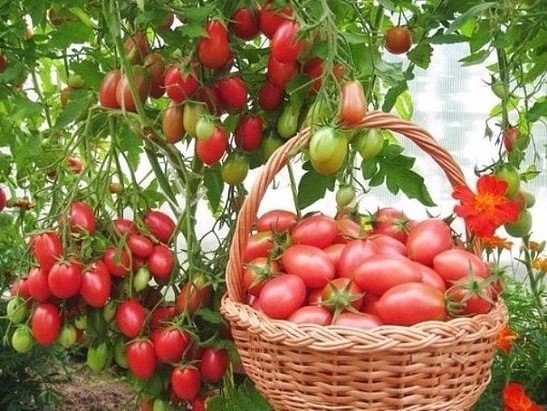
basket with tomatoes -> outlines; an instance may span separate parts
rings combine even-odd
[[[271,210],[257,218],[259,205],[276,174],[290,161],[294,154],[311,144],[312,132],[307,127],[274,153],[260,174],[241,208],[231,246],[226,275],[227,291],[220,310],[228,320],[245,371],[276,410],[465,410],[470,409],[489,382],[497,335],[507,321],[507,309],[499,297],[498,274],[480,258],[479,247],[466,248],[445,220],[432,218],[417,222],[408,220],[402,211],[387,207],[379,210],[367,222],[341,211],[335,217],[315,212],[302,217],[291,211]],[[453,188],[466,186],[462,171],[450,155],[424,129],[386,113],[369,113],[357,124],[357,128],[386,129],[407,137],[440,165]],[[347,193],[339,192],[336,199],[344,202],[344,194],[351,196],[351,187],[345,187]]]

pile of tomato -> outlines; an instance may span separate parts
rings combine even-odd
[[[464,248],[460,240],[454,239],[452,230],[444,220],[431,218],[420,221],[410,220],[402,211],[389,207],[380,209],[370,216],[356,218],[342,212],[334,218],[320,213],[309,214],[301,218],[291,211],[273,209],[258,218],[255,225],[256,232],[250,235],[243,257],[243,280],[247,293],[247,303],[271,318],[286,320],[301,324],[334,325],[369,329],[383,325],[409,326],[425,321],[444,321],[455,317],[489,313],[501,288],[500,273],[472,252]]]
[[[154,401],[194,402],[196,408],[203,403],[203,394],[220,382],[229,365],[227,349],[202,344],[189,320],[199,308],[208,305],[211,299],[211,286],[199,275],[181,284],[172,300],[167,300],[164,294],[176,276],[178,265],[171,244],[175,237],[176,224],[168,215],[158,210],[150,210],[132,220],[122,218],[98,220],[89,204],[83,201],[74,201],[69,206],[66,214],[60,217],[59,229],[33,234],[28,241],[34,263],[25,277],[17,280],[11,287],[11,298],[8,303],[7,314],[11,324],[10,338],[14,349],[21,353],[29,352],[34,345],[47,346],[57,343],[65,349],[86,350],[88,368],[98,372],[114,362],[119,366],[127,369],[138,380],[142,381],[142,389]]]

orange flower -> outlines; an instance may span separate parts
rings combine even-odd
[[[513,243],[505,238],[502,238],[494,235],[494,236],[485,237],[481,238],[484,248],[488,250],[492,250],[496,248],[500,250],[504,249],[509,250],[512,248]]]
[[[511,348],[513,343],[517,338],[517,334],[513,330],[506,326],[499,332],[497,336],[497,340],[496,344],[499,349],[508,354]]]
[[[468,187],[464,186],[457,187],[451,197],[460,200],[460,205],[455,206],[454,210],[456,214],[464,219],[468,228],[480,237],[486,237],[493,236],[496,229],[504,223],[517,221],[520,211],[520,207],[517,202],[506,198],[504,194],[508,185],[505,181],[496,179],[493,175],[482,175],[477,182],[477,194],[474,194]]]
[[[526,394],[521,384],[514,382],[510,382],[503,390],[504,411],[541,411],[541,407],[534,403]]]
[[[537,257],[532,263],[533,268],[543,272],[547,272],[547,257]]]

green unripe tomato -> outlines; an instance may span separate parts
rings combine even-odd
[[[112,300],[109,300],[105,305],[103,308],[102,314],[103,318],[106,323],[111,323],[115,316],[117,307],[116,302]]]
[[[199,119],[196,124],[195,129],[195,133],[197,138],[201,140],[206,140],[211,137],[215,130],[215,122],[211,117],[207,115],[202,115]]]
[[[79,89],[84,87],[84,81],[80,75],[70,75],[67,80],[67,82],[68,86],[73,88],[74,89]]]
[[[242,183],[247,175],[249,170],[249,161],[247,157],[243,154],[235,152],[231,152],[228,156],[222,165],[221,170],[221,174],[224,182],[230,185],[236,185]]]
[[[120,339],[115,342],[113,350],[114,360],[116,364],[123,368],[127,369],[128,367],[128,363],[127,358],[125,352],[125,345],[124,341]]]
[[[338,208],[342,208],[348,205],[354,200],[355,196],[355,190],[353,186],[347,185],[344,185],[340,186],[337,192],[335,197]]]
[[[75,327],[81,330],[86,330],[87,328],[87,316],[84,314],[80,314],[75,318],[74,323]]]
[[[496,80],[491,83],[491,89],[492,91],[498,98],[503,99],[507,97],[508,93],[506,88],[503,82],[499,80]]]
[[[69,348],[75,344],[77,340],[77,331],[75,325],[65,323],[62,327],[59,336],[58,340],[61,346],[65,348]]]
[[[278,119],[277,124],[277,129],[279,136],[285,139],[288,139],[292,137],[297,133],[298,129],[298,122],[300,114],[300,110],[302,105],[301,103],[290,103],[285,105]]]
[[[532,214],[527,210],[523,210],[519,215],[519,219],[515,222],[505,224],[504,227],[507,233],[512,237],[521,238],[529,234],[532,227]]]
[[[150,272],[147,266],[141,266],[133,278],[133,288],[138,292],[143,291],[147,287],[149,282],[151,278]]]
[[[153,411],[168,411],[170,408],[168,402],[160,398],[155,398],[154,402],[153,403]]]
[[[384,145],[384,139],[380,131],[376,129],[369,129],[358,134],[356,138],[354,143],[357,150],[361,156],[364,160],[368,160],[373,158],[377,156],[382,150]]]
[[[28,318],[29,310],[25,301],[22,297],[17,296],[10,299],[7,305],[7,316],[10,322],[14,324],[18,324],[24,322]]]
[[[189,135],[196,138],[196,126],[199,120],[205,113],[205,107],[203,104],[188,102],[184,105],[183,114],[183,122],[184,128]]]
[[[21,353],[25,353],[31,350],[34,344],[34,339],[31,332],[30,328],[27,326],[18,326],[15,330],[12,336],[11,341],[12,346],[16,352]]]
[[[496,178],[505,181],[507,184],[507,188],[505,192],[505,196],[509,198],[514,198],[518,192],[520,188],[520,175],[516,167],[510,164],[504,164],[496,169],[494,174]]]
[[[535,195],[529,192],[524,192],[524,194],[526,201],[526,207],[529,208],[533,207],[535,205],[536,201]]]
[[[347,154],[348,146],[347,140],[343,134],[339,133],[333,128],[329,126],[325,126],[314,132],[310,140],[309,149],[309,154],[311,162],[315,170],[324,175],[331,175],[338,171],[343,164]]]
[[[102,370],[106,367],[108,361],[109,353],[109,346],[107,342],[97,342],[92,344],[88,347],[87,356],[87,364],[89,368],[93,371],[98,372]]]
[[[283,140],[274,132],[273,132],[263,139],[259,148],[259,155],[262,162],[265,163],[274,152],[283,144]]]

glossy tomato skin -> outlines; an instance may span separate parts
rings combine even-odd
[[[475,276],[485,278],[488,276],[488,269],[486,263],[480,258],[471,252],[461,249],[454,248],[447,250],[436,255],[433,261],[433,268],[444,280],[448,284],[454,283],[461,279],[466,278],[472,273]]]
[[[131,235],[127,238],[126,242],[129,248],[133,255],[141,258],[145,258],[149,257],[152,253],[154,249],[154,245],[148,237],[138,234],[135,235]]]
[[[29,296],[36,300],[40,302],[46,301],[52,295],[48,283],[48,270],[41,267],[33,267],[29,272],[27,277],[26,284],[28,291]]]
[[[168,143],[174,144],[180,141],[184,135],[185,131],[183,123],[183,107],[179,104],[173,101],[170,101],[169,105],[163,113],[162,118],[162,131],[165,136]]]
[[[214,384],[220,382],[227,370],[229,363],[229,359],[227,351],[224,349],[218,349],[211,347],[206,347],[204,350],[200,360],[199,368],[202,380]]]
[[[278,110],[281,106],[283,99],[285,93],[283,89],[279,87],[269,80],[266,80],[263,84],[259,92],[258,99],[258,104],[261,109],[265,111],[274,111]]]
[[[412,227],[408,235],[406,244],[408,257],[413,260],[428,266],[432,266],[434,257],[441,252],[447,250],[453,246],[453,242],[449,226],[444,221],[437,219],[430,219],[419,222]]]
[[[153,343],[149,340],[137,340],[127,344],[125,351],[129,368],[132,373],[139,379],[148,379],[153,375],[157,364]]]
[[[367,106],[362,84],[358,81],[348,81],[343,83],[341,87],[339,114],[339,118],[342,123],[351,124],[349,125],[357,124],[366,116]]]
[[[104,251],[103,260],[111,275],[117,277],[123,277],[129,273],[132,267],[132,259],[130,253],[124,248],[118,249],[114,247],[109,247]]]
[[[174,305],[163,305],[165,306],[160,306],[151,312],[150,327],[152,330],[155,329],[160,328],[168,322],[174,318],[177,313]]]
[[[453,317],[468,316],[479,314],[486,314],[491,310],[494,297],[493,289],[489,286],[485,286],[480,292],[466,289],[465,285],[457,284],[452,286],[446,291],[445,295],[448,301],[449,307],[456,307],[453,311],[449,312]]]
[[[258,14],[255,9],[247,8],[238,8],[234,13],[231,19],[231,30],[233,31],[234,35],[244,40],[251,40],[255,38],[259,33],[260,29]]]
[[[373,315],[379,318],[380,318],[380,315],[378,310],[377,305],[381,297],[381,296],[376,295],[371,293],[365,293],[363,297],[362,302],[361,312]]]
[[[182,355],[191,344],[191,339],[187,333],[180,329],[173,327],[158,329],[153,339],[156,356],[159,362],[165,363],[178,362],[182,357]]]
[[[227,155],[227,157],[224,161],[221,167],[221,175],[224,182],[230,185],[237,185],[243,183],[248,173],[250,166],[248,156],[240,152],[234,151]]]
[[[192,401],[198,396],[201,386],[201,376],[199,370],[192,366],[177,366],[173,368],[170,378],[171,387],[174,393],[179,399],[187,401]]]
[[[146,310],[137,300],[126,300],[119,305],[116,311],[115,320],[120,332],[129,338],[134,338],[138,336],[144,324],[146,317]]]
[[[304,46],[303,40],[297,38],[300,27],[298,23],[293,21],[286,21],[279,26],[271,40],[270,47],[271,56],[281,63],[290,63],[295,62],[302,51]]]
[[[173,236],[176,226],[175,222],[173,221],[171,217],[161,211],[157,210],[149,210],[145,215],[143,219],[145,225],[148,230],[156,239],[165,244],[169,243]]]
[[[422,275],[422,282],[436,288],[440,291],[444,293],[446,290],[446,285],[444,279],[432,268],[419,263],[415,263],[415,267],[419,270]]]
[[[251,235],[248,240],[246,246],[243,256],[243,262],[247,263],[257,258],[262,257],[268,257],[269,252],[273,249],[274,244],[273,239],[273,233],[270,231],[262,231]]]
[[[22,298],[27,299],[31,297],[29,293],[28,286],[28,281],[27,283],[28,278],[18,278],[14,281],[13,281],[10,287],[10,296],[12,297],[19,296]],[[47,278],[46,280],[46,285],[47,283]]]
[[[63,251],[63,245],[61,239],[57,233],[53,232],[46,232],[44,233],[35,235],[30,239],[31,248],[36,260],[42,268],[47,269],[51,268],[56,261],[61,258]]]
[[[386,291],[395,286],[403,283],[412,282],[418,282],[422,280],[422,275],[416,268],[413,262],[403,257],[397,258],[387,255],[378,254],[370,257],[364,260],[354,271],[354,281],[363,291],[372,293],[378,295],[383,295]]]
[[[367,238],[372,244],[375,248],[378,254],[383,254],[405,256],[407,255],[406,245],[391,236],[380,234],[374,234],[367,237]]]
[[[105,74],[105,75],[99,87],[99,103],[104,107],[108,108],[119,109],[120,106],[116,97],[116,90],[122,76],[120,69],[115,69]]]
[[[256,115],[246,114],[241,118],[236,127],[234,134],[236,145],[241,149],[247,151],[252,151],[258,149],[262,143],[263,133],[263,121],[261,117]]]
[[[258,303],[263,312],[270,317],[276,319],[287,319],[299,308],[303,305],[306,297],[306,286],[304,282],[299,276],[290,274],[284,274],[268,281],[263,288],[258,299]]]
[[[116,97],[120,109],[135,112],[136,110],[137,104],[131,92],[128,79],[127,74],[122,74],[121,78],[116,88]],[[134,76],[137,95],[141,103],[144,103],[149,94],[151,85],[151,78],[149,73],[143,66],[133,66],[133,76]]]
[[[124,43],[124,48],[128,61],[133,65],[137,64],[141,64],[146,56],[150,53],[150,46],[145,34],[141,31],[136,31],[133,35],[127,38]]]
[[[347,139],[343,134],[328,126],[324,126],[313,133],[310,141],[309,150],[311,162],[315,170],[324,175],[331,175],[337,172],[341,168],[344,163],[348,149],[348,144]]]
[[[217,83],[219,94],[224,107],[229,111],[241,111],[246,106],[248,95],[248,90],[246,85],[242,78],[236,74],[219,80]]]
[[[335,243],[323,249],[336,268],[337,267],[341,257],[341,255],[345,247],[345,244],[341,243]]]
[[[435,288],[426,284],[415,282],[411,282],[394,286],[385,293],[381,297],[377,304],[377,308],[381,318],[386,324],[410,326],[420,322],[433,320],[444,321],[447,315],[446,310],[444,296],[442,292]]]
[[[206,85],[199,88],[196,96],[196,100],[205,103],[210,113],[216,116],[220,116],[224,110],[221,100],[219,92],[216,86],[208,86]]]
[[[82,276],[80,287],[80,294],[86,303],[93,307],[99,308],[104,306],[107,302],[111,291],[111,277],[108,269],[102,260],[98,260],[84,270]]]
[[[332,320],[332,313],[326,308],[322,306],[318,305],[308,305],[298,308],[287,320],[299,324],[312,324],[321,325],[325,326],[331,324]]]
[[[198,42],[198,61],[205,67],[213,69],[220,69],[226,66],[232,56],[230,50],[229,45],[228,32],[223,23],[218,20],[209,20],[206,25],[206,37],[201,38]]]
[[[61,320],[59,308],[51,303],[44,302],[37,305],[31,316],[31,326],[32,334],[37,343],[42,346],[50,345],[55,342],[59,334],[61,326]]]
[[[69,262],[59,262],[53,265],[49,271],[48,276],[48,286],[54,296],[65,299],[79,294],[83,270],[81,262],[77,261],[73,261]]]
[[[208,305],[211,299],[211,285],[206,283],[206,281],[203,277],[199,276],[197,278],[193,278],[191,282],[189,281],[183,284],[178,295],[177,295],[175,303],[176,313],[182,313],[187,312],[190,316],[201,307]]]
[[[291,246],[284,251],[281,260],[283,268],[286,273],[295,275],[301,278],[307,287],[312,288],[317,288],[325,286],[328,282],[334,278],[335,274],[335,268],[327,254],[322,249],[308,245],[297,244]]]
[[[376,253],[376,250],[374,246],[371,242],[366,240],[357,239],[347,243],[341,253],[339,261],[336,268],[337,276],[353,279],[355,269],[360,266],[362,262]]]
[[[266,37],[271,39],[274,35],[277,30],[283,23],[291,18],[293,14],[293,10],[290,7],[286,6],[282,8],[276,9],[269,3],[271,2],[266,2],[260,10],[259,15],[259,19],[260,29]]]
[[[309,245],[320,248],[324,248],[332,244],[337,235],[337,230],[336,221],[331,217],[321,214],[316,214],[302,219],[291,229],[290,233],[293,244],[298,244]]]
[[[297,215],[293,212],[286,210],[273,209],[261,215],[257,220],[255,224],[257,231],[261,232],[266,231],[280,232],[284,232],[290,229],[298,222]]]
[[[182,72],[180,68],[176,66],[172,66],[167,68],[164,79],[165,89],[169,98],[177,103],[181,103],[191,96],[197,91],[198,87],[197,74],[194,72]]]
[[[280,90],[284,90],[288,82],[294,78],[298,74],[299,70],[299,65],[296,61],[288,63],[284,63],[280,62],[270,55],[268,62],[267,69],[267,75],[270,82]]]
[[[248,292],[252,295],[258,297],[264,285],[268,279],[276,275],[280,272],[280,267],[277,261],[273,260],[271,261],[265,257],[259,257],[243,265],[243,282]]]
[[[347,216],[342,215],[336,218],[337,235],[335,239],[335,243],[342,243],[344,244],[356,239],[360,239],[365,236],[365,232],[361,225],[353,220]]]
[[[148,71],[151,77],[150,96],[157,99],[161,97],[165,94],[165,86],[164,82],[165,76],[165,70],[166,68],[164,59],[161,54],[157,53],[151,53],[146,56],[144,60],[144,66]]]
[[[383,321],[378,317],[371,314],[363,313],[356,313],[347,311],[343,312],[334,320],[333,325],[342,326],[367,330],[375,328],[383,324]]]
[[[407,224],[408,218],[402,211],[391,207],[379,208],[373,215],[373,223],[374,233],[387,235],[396,239],[404,244],[407,238],[408,232]]]
[[[175,266],[175,257],[173,253],[169,248],[164,245],[156,245],[147,260],[150,271],[154,277],[162,283],[167,282]]]
[[[388,29],[386,33],[385,40],[385,46],[388,51],[393,54],[402,54],[407,52],[410,48],[412,44],[412,35],[410,31],[407,27],[400,26],[396,26]]]
[[[363,300],[364,292],[356,284],[353,280],[345,277],[339,277],[333,279],[326,284],[322,290],[321,299],[323,305],[327,307],[332,311],[338,311],[336,310],[346,309],[351,306],[356,310],[360,310],[363,304]]]
[[[127,219],[121,218],[117,218],[117,219],[112,220],[115,231],[121,236],[126,236],[132,234],[138,234],[138,231],[133,221]]]
[[[90,235],[94,234],[96,227],[96,219],[92,209],[90,205],[85,202],[81,201],[76,201],[71,204],[69,214],[69,223],[72,232],[82,231]]]
[[[228,133],[224,127],[218,125],[215,126],[215,130],[210,138],[206,140],[201,140],[197,139],[195,149],[196,149],[196,153],[199,158],[204,164],[211,165],[215,164],[222,158],[228,147]]]

